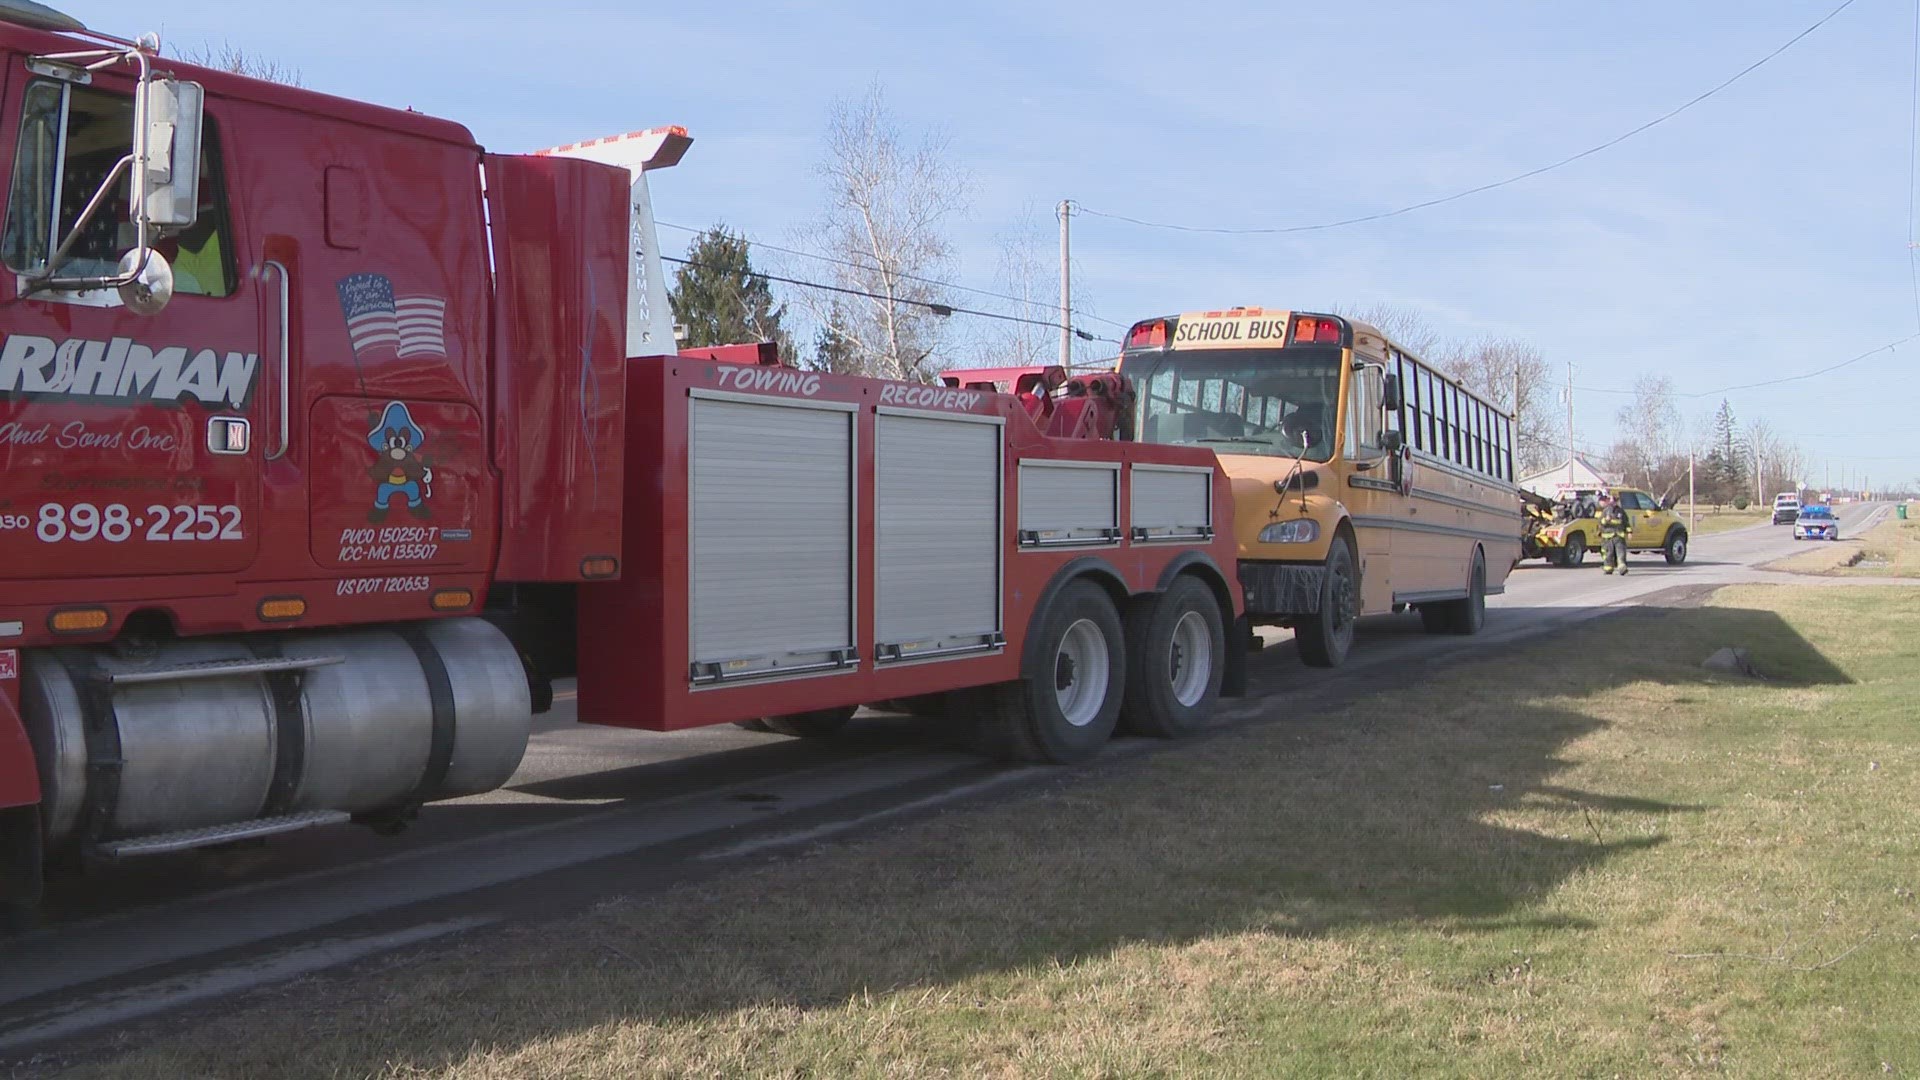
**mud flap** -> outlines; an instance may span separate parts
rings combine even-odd
[[[17,650],[0,650],[0,808],[37,805],[41,798],[38,769],[33,749],[19,712],[19,656]]]
[[[1250,619],[1243,615],[1234,620],[1227,637],[1225,656],[1225,666],[1220,691],[1221,697],[1241,697],[1245,695],[1248,682],[1248,666],[1250,653],[1256,647],[1257,639]]]
[[[42,897],[44,878],[44,854],[38,806],[19,806],[0,810],[0,930],[23,930],[30,927]]]

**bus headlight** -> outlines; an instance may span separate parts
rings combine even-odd
[[[1310,543],[1316,541],[1319,535],[1319,527],[1317,521],[1304,518],[1284,522],[1274,523],[1264,528],[1259,535],[1259,541],[1263,543],[1285,544],[1294,543]]]

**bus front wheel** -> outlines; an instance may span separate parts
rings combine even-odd
[[[1301,659],[1311,667],[1335,668],[1344,662],[1351,648],[1359,606],[1359,583],[1351,541],[1344,536],[1337,536],[1327,556],[1321,597],[1317,612],[1296,624],[1295,633]]]

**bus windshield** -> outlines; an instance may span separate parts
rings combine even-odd
[[[1278,456],[1326,463],[1333,454],[1343,352],[1338,346],[1277,349],[1168,350],[1123,359],[1122,368],[1138,389],[1136,432],[1141,442],[1212,445],[1218,453]]]

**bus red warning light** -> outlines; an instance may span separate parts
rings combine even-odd
[[[1338,343],[1341,339],[1341,331],[1339,323],[1335,319],[1313,316],[1295,316],[1291,340],[1295,344],[1318,343]]]
[[[1165,347],[1168,339],[1166,319],[1143,322],[1135,325],[1128,334],[1127,347]]]

